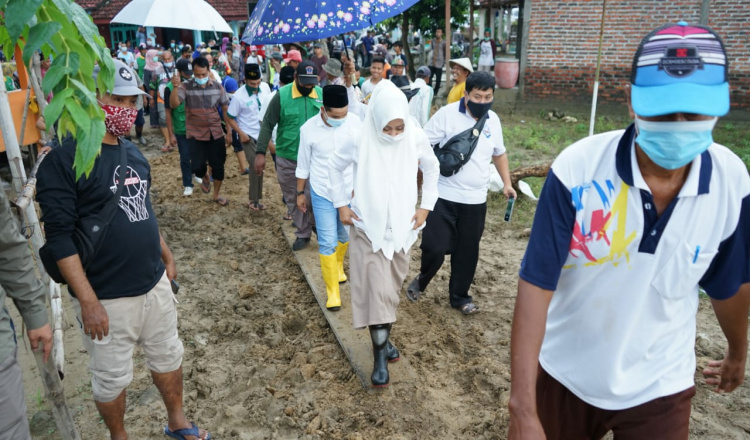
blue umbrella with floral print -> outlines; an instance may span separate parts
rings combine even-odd
[[[260,0],[257,4],[241,39],[246,43],[256,45],[289,43],[319,39],[365,28],[397,15],[415,4],[419,0]]]

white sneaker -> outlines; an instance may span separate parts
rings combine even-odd
[[[193,176],[193,181],[198,184],[202,184],[203,182],[204,181],[200,178],[194,175]]]
[[[183,194],[183,196],[191,196],[193,193],[193,187],[185,187]]]

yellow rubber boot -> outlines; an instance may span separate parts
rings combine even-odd
[[[337,247],[336,252],[338,267],[338,282],[343,283],[347,281],[347,277],[344,271],[344,259],[349,246],[349,242],[343,243],[339,242]]]
[[[320,254],[321,271],[326,285],[327,301],[326,306],[327,310],[336,311],[341,308],[341,303],[338,279],[338,263],[336,253],[327,256]]]

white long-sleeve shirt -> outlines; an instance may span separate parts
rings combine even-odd
[[[332,202],[333,198],[329,176],[329,160],[337,148],[345,148],[350,145],[355,145],[361,133],[361,121],[356,115],[349,112],[345,122],[341,127],[335,128],[326,125],[320,115],[314,117],[307,121],[300,129],[300,141],[295,176],[299,179],[309,179],[311,186],[318,195]],[[353,172],[351,166],[344,171],[342,183],[344,191],[350,195],[353,187]]]
[[[353,181],[356,182],[357,177],[359,150],[359,141],[336,148],[328,163],[333,205],[337,208],[351,204],[351,208],[362,221],[354,221],[355,226],[365,231],[361,212],[358,205],[357,191],[354,187],[354,197],[345,184],[345,173],[347,169],[353,169]],[[427,139],[423,134],[422,141],[416,146],[419,168],[423,174],[422,196],[420,204],[420,208],[432,211],[438,199],[437,185],[439,174],[439,163]],[[402,243],[395,243],[391,234],[386,233],[380,249],[387,258],[391,259],[394,253],[403,250],[407,250],[418,240],[418,230],[410,234],[406,242]],[[401,193],[405,197],[412,197],[416,203],[417,196],[416,174]],[[383,182],[372,182],[367,184],[376,185]],[[390,223],[387,227],[391,227]]]

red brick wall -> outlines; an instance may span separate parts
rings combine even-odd
[[[602,0],[561,1],[557,0],[532,0],[525,85],[525,97],[529,100],[550,100],[583,103],[591,101],[596,64],[602,8]],[[660,25],[684,20],[690,23],[699,23],[702,0],[607,0],[607,6],[600,78],[599,101],[603,103],[625,102],[624,86],[628,84],[633,56],[641,39],[649,32]],[[746,0],[711,0],[708,23],[721,35],[727,49],[730,65],[731,100],[733,108],[750,109],[750,2]]]

